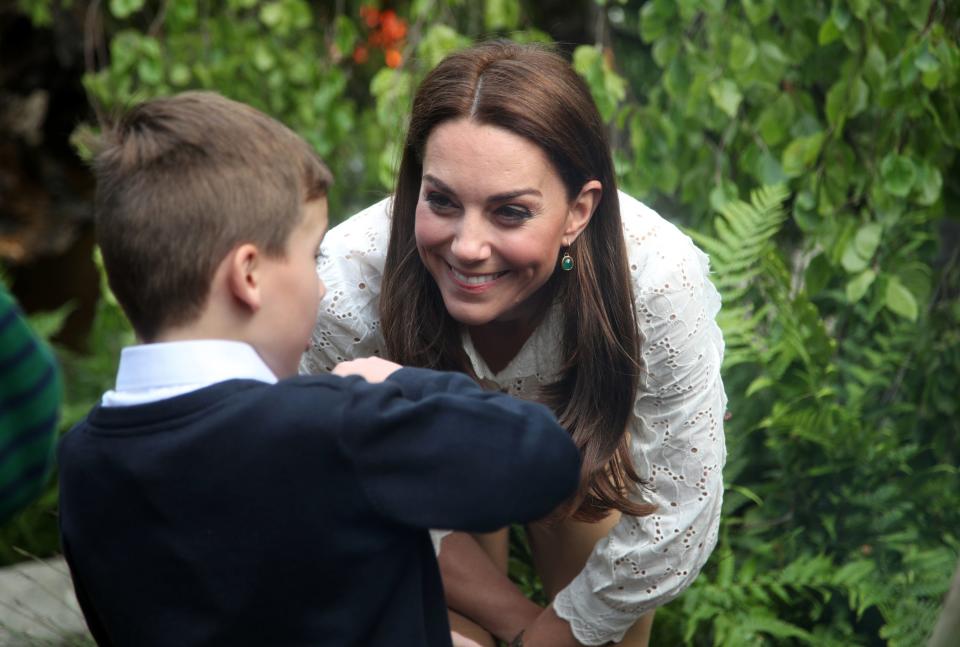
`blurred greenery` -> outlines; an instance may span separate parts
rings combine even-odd
[[[932,628],[960,551],[960,221],[960,46],[960,6],[947,0],[590,0],[566,6],[567,17],[593,15],[596,28],[569,53],[576,70],[587,80],[609,129],[621,186],[682,225],[710,255],[725,305],[720,318],[728,345],[724,373],[730,404],[724,516],[718,548],[691,590],[657,612],[652,645],[920,645]],[[555,25],[535,3],[517,0],[308,3],[304,0],[113,0],[103,5],[101,55],[83,80],[91,100],[104,115],[140,99],[190,88],[210,88],[259,107],[298,130],[329,162],[338,180],[330,205],[337,220],[389,192],[413,89],[423,74],[449,52],[488,36],[547,42]],[[112,381],[118,350],[133,337],[107,291],[93,328],[89,357],[62,353],[68,391],[64,425],[74,422]],[[0,560],[20,559],[8,545],[44,555],[57,549],[53,489],[0,531]],[[521,532],[513,533],[512,574],[531,595],[541,596]],[[42,26],[53,20],[55,0],[17,0],[21,10]]]

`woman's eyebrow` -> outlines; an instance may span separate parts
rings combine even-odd
[[[486,200],[487,204],[494,203],[505,202],[524,195],[532,195],[538,197],[542,197],[542,193],[537,189],[530,187],[505,192],[489,196]],[[456,192],[440,179],[428,173],[423,175],[423,180],[427,181],[434,185],[439,189],[451,195],[456,196]]]
[[[434,185],[442,191],[455,196],[456,192],[450,187],[445,183],[438,178],[428,173],[422,176],[422,180],[429,182]]]
[[[542,197],[542,193],[538,190],[533,188],[524,188],[521,189],[493,195],[487,199],[487,203],[496,203],[508,201],[524,195],[532,195],[536,197]]]

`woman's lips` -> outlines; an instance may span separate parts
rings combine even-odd
[[[466,274],[458,270],[448,263],[447,264],[451,276],[455,282],[467,288],[476,288],[488,286],[506,274],[509,270],[499,272],[484,274]]]

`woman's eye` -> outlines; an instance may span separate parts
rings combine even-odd
[[[497,213],[506,220],[517,221],[522,221],[532,217],[532,212],[525,207],[517,205],[505,205],[497,209]]]
[[[434,209],[439,210],[448,210],[455,207],[454,203],[444,194],[437,192],[428,192],[425,198],[426,202]]]

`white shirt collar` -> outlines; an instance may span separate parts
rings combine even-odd
[[[187,393],[230,379],[249,379],[273,384],[278,380],[252,346],[242,342],[222,340],[191,340],[185,341],[146,344],[127,347],[122,350],[115,389],[104,393],[101,402],[103,406],[126,406],[149,403]]]
[[[553,302],[542,320],[511,361],[498,374],[492,371],[476,349],[469,331],[465,326],[461,327],[461,343],[478,379],[491,380],[501,386],[505,386],[515,379],[535,375],[542,384],[558,380],[559,360],[556,349],[558,340],[562,339],[563,330],[562,325],[563,313],[559,303]]]

